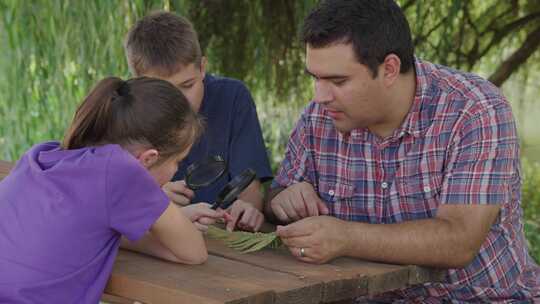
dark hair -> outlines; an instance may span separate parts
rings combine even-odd
[[[198,138],[202,131],[202,123],[198,115],[193,111],[184,95],[170,83],[162,80],[146,77],[136,78],[125,81],[116,77],[110,77],[102,80],[95,86],[77,109],[72,123],[66,132],[62,145],[63,149],[75,149],[90,146],[97,146],[105,144],[118,144],[124,147],[134,144],[143,144],[157,149],[164,159],[185,151]]]
[[[414,52],[409,25],[400,7],[392,0],[327,0],[322,2],[305,18],[302,33],[303,42],[314,48],[320,48],[339,43],[352,43],[357,60],[361,63],[367,65],[373,74],[373,78],[377,77],[377,68],[389,54],[395,54],[401,59],[400,73],[406,73],[414,64]]]
[[[129,67],[133,74],[138,76],[143,74],[151,69],[155,69],[162,75],[167,77],[177,72],[180,67],[194,63],[194,64],[200,67],[202,54],[196,31],[191,23],[185,18],[169,12],[158,11],[150,14],[137,21],[135,25],[130,29],[126,37],[124,45],[126,55]]]

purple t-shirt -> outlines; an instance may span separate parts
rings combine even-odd
[[[10,174],[0,182],[0,303],[98,303],[111,271],[122,234],[132,241],[141,238],[167,207],[169,200],[145,168],[130,154],[117,145],[109,145],[71,150],[61,150],[57,141],[36,145],[24,154]]]

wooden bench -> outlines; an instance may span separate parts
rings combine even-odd
[[[211,304],[234,303],[352,303],[352,299],[359,296],[376,294],[416,284],[440,280],[444,272],[421,267],[375,263],[349,258],[338,258],[327,264],[321,265],[314,265],[297,261],[285,248],[275,249],[265,249],[251,254],[241,254],[225,246],[221,241],[207,240],[209,255],[207,263],[197,266],[177,264],[140,254],[123,250],[119,251],[111,276],[105,291],[104,300],[111,303],[133,303],[135,300],[142,303],[206,303]],[[0,161],[0,178],[6,175],[12,167],[11,163]]]

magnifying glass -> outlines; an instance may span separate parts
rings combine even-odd
[[[185,181],[187,186],[194,191],[210,185],[216,181],[226,173],[227,169],[227,163],[220,155],[213,155],[192,164],[187,168]],[[215,202],[211,207],[213,209],[221,208],[226,209],[237,199],[238,195],[248,187],[255,178],[256,174],[254,170],[250,168],[248,168],[239,175],[235,177],[229,182],[225,186],[219,193]]]
[[[202,188],[208,186],[216,181],[226,173],[227,169],[227,163],[221,156],[217,155],[213,155],[206,158],[196,162],[192,164],[187,168],[185,180],[186,184],[189,188],[193,190],[197,190]]]
[[[225,186],[220,192],[215,203],[210,208],[216,210],[218,207],[222,209],[226,209],[234,202],[235,202],[239,194],[248,187],[255,178],[256,174],[254,170],[250,168],[248,168],[239,175],[235,177],[228,183]]]

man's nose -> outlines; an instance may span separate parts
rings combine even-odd
[[[318,103],[327,103],[333,100],[333,95],[328,83],[327,84],[324,80],[320,80],[318,79],[314,81],[314,96],[313,100]]]

